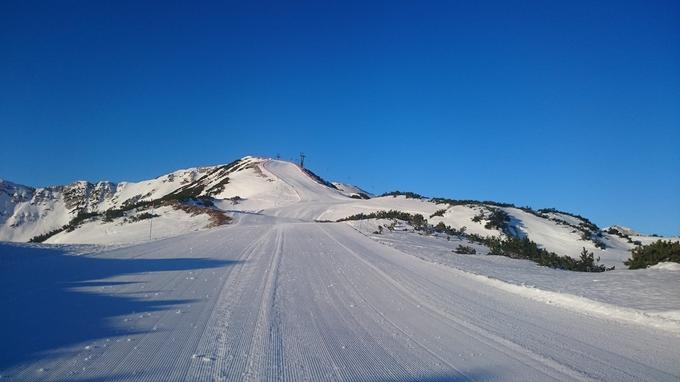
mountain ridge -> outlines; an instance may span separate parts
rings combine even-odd
[[[225,164],[181,169],[147,180],[137,182],[77,181],[69,184],[35,188],[0,179],[0,241],[45,241],[49,243],[129,243],[170,236],[227,223],[231,218],[242,219],[245,214],[284,216],[293,210],[286,206],[305,205],[304,209],[294,208],[296,215],[288,217],[304,221],[334,221],[359,213],[394,210],[423,215],[433,225],[439,224],[485,237],[509,235],[528,238],[552,252],[576,256],[582,247],[595,251],[606,259],[612,256],[619,265],[635,245],[651,242],[655,236],[643,235],[626,228],[601,228],[582,216],[550,208],[536,210],[507,203],[439,198],[425,198],[413,193],[394,192],[375,197],[359,187],[338,182],[330,182],[290,162],[261,157],[247,156]]]

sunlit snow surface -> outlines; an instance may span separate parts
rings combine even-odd
[[[113,236],[119,244],[128,234],[137,243],[114,246],[0,244],[0,372],[3,380],[62,380],[220,381],[260,380],[443,381],[484,380],[508,381],[587,380],[633,381],[648,380],[675,381],[680,377],[680,338],[677,312],[680,277],[675,266],[663,265],[640,271],[619,270],[602,274],[585,274],[553,270],[524,261],[485,255],[481,246],[478,255],[458,255],[450,252],[459,242],[441,237],[425,237],[404,226],[393,232],[373,233],[381,222],[321,223],[314,220],[334,220],[347,214],[392,208],[429,216],[442,206],[403,197],[357,200],[317,183],[287,162],[262,161],[257,170],[234,177],[222,198],[240,195],[245,201],[230,206],[233,224],[209,229],[194,226],[167,232],[168,238],[149,241],[133,229]],[[95,226],[81,232],[90,239],[102,235]],[[457,214],[448,212],[441,218],[454,225]],[[557,246],[561,240],[541,232],[534,237],[549,236]],[[533,223],[525,221],[530,236]]]

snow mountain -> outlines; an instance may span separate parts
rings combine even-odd
[[[247,156],[229,164],[181,170],[151,180],[132,183],[78,182],[64,186],[33,188],[4,181],[0,183],[0,304],[0,376],[3,381],[258,381],[263,380],[306,381],[677,381],[680,376],[680,284],[677,263],[662,263],[646,269],[628,270],[621,263],[637,243],[657,239],[615,226],[602,230],[586,218],[552,209],[537,210],[488,201],[424,198],[412,193],[395,192],[375,197],[352,185],[332,183],[290,162]],[[615,270],[600,273],[574,272],[542,266],[529,260],[489,255],[491,243],[497,238],[530,241],[571,260],[586,246]]]
[[[247,156],[229,164],[183,169],[147,181],[114,183],[106,181],[94,183],[79,181],[67,185],[35,188],[0,180],[0,240],[22,242],[113,244],[126,244],[167,237],[226,224],[233,219],[243,219],[246,213],[284,215],[288,212],[292,218],[313,221],[334,221],[358,214],[392,210],[422,215],[433,225],[441,224],[483,237],[511,235],[528,238],[548,250],[561,255],[577,257],[582,248],[595,252],[606,265],[621,265],[635,245],[648,243],[659,239],[617,226],[601,229],[584,217],[552,209],[534,210],[503,203],[421,197],[410,193],[398,193],[377,197],[354,185],[327,181],[310,171],[290,162]],[[490,223],[491,216],[500,210],[507,221],[504,226]]]

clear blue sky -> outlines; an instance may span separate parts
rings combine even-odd
[[[326,178],[352,182],[376,193],[400,188],[432,196],[499,200],[537,207],[555,207],[587,216],[599,225],[624,224],[646,232],[680,234],[680,1],[556,1],[316,2],[226,2],[222,4],[192,2],[36,1],[0,1],[0,178],[37,186],[82,180],[142,180],[184,167],[221,163],[249,154],[292,157],[303,151],[308,154],[308,166]]]

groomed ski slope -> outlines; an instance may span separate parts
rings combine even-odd
[[[281,162],[268,162],[265,167],[272,175],[285,180],[295,193],[289,204],[236,217],[235,224],[134,246],[99,251],[99,247],[52,246],[0,244],[3,255],[0,270],[0,300],[4,304],[1,317],[0,372],[4,380],[35,380],[238,381],[242,380],[335,381],[573,381],[603,380],[610,381],[677,381],[680,377],[680,336],[668,331],[580,314],[514,294],[465,276],[447,266],[431,263],[378,243],[343,223],[314,223],[317,213],[342,200],[340,195],[297,173],[298,168]]]

